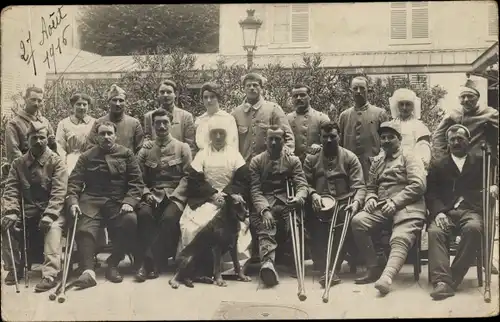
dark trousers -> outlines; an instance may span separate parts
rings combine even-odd
[[[435,222],[431,223],[428,229],[428,248],[430,271],[430,278],[432,283],[443,282],[450,285],[453,284],[459,285],[462,281],[468,270],[475,260],[477,251],[481,244],[481,238],[483,227],[483,219],[479,214],[471,210],[458,207],[460,208],[451,210],[447,214],[452,224],[452,228],[445,231],[438,227]],[[450,268],[449,242],[450,238],[458,233],[460,234],[461,238],[454,261]]]
[[[97,250],[96,243],[99,230],[105,227],[107,228],[113,245],[111,256],[107,260],[108,265],[116,267],[123,258],[126,253],[130,252],[136,256],[138,252],[137,241],[137,216],[135,212],[120,214],[121,204],[113,201],[108,201],[103,206],[95,217],[90,217],[84,214],[78,217],[77,229],[75,238],[79,251],[79,260],[82,271],[89,269],[94,270],[94,256]]]
[[[138,211],[137,210],[139,239],[140,250],[138,256],[138,266],[145,260],[151,263],[164,263],[170,256],[174,256],[176,251],[180,235],[179,221],[183,212],[179,208],[176,203],[168,201],[166,197],[161,203],[154,208],[149,204],[142,202]]]

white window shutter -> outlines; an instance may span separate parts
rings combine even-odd
[[[492,2],[488,4],[488,35],[493,37],[497,37],[498,35],[498,11],[497,4],[496,2]]]
[[[273,20],[273,43],[278,44],[288,43],[290,40],[290,5],[285,4],[285,5],[280,4],[278,5],[274,5]]]
[[[292,4],[291,21],[291,33],[292,37],[291,42],[294,43],[304,43],[309,42],[309,4]]]
[[[424,39],[429,38],[429,23],[428,10],[428,6],[427,2],[412,2],[411,22],[412,39]]]
[[[427,75],[423,74],[411,74],[410,77],[410,84],[416,88],[423,89],[427,88],[428,86],[428,82]]]
[[[391,22],[390,20],[391,27],[391,32],[390,34],[392,39],[396,40],[407,39],[407,10],[405,2],[391,2]]]

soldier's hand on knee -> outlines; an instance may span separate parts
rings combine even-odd
[[[44,231],[48,231],[50,227],[54,220],[49,216],[45,215],[40,219],[39,226],[40,230]]]
[[[10,215],[5,215],[2,219],[1,223],[2,227],[5,231],[9,230],[19,219],[19,217],[15,214],[8,214]]]
[[[325,205],[323,205],[321,196],[317,193],[313,193],[311,197],[312,201],[312,207],[315,212],[319,212],[323,207]]]
[[[392,200],[387,200],[383,206],[381,210],[383,215],[389,216],[394,214],[396,211],[396,206]]]
[[[445,231],[447,231],[451,226],[450,220],[449,219],[447,215],[443,213],[440,213],[436,216],[435,221],[436,225],[441,229]]]
[[[81,210],[78,205],[72,205],[70,209],[70,213],[73,218],[74,218],[81,214]]]
[[[155,201],[154,196],[150,193],[148,193],[145,197],[145,199],[146,203],[154,207],[155,205]]]
[[[366,202],[364,208],[365,211],[369,213],[373,213],[375,210],[377,206],[377,200],[376,202],[375,198],[371,198],[367,201]]]
[[[321,145],[316,144],[312,144],[309,148],[309,154],[315,155],[316,154],[321,150]]]
[[[491,197],[498,200],[499,192],[499,187],[496,185],[492,185],[489,190]]]
[[[134,211],[132,206],[128,204],[123,204],[120,210],[120,213],[129,213]]]
[[[274,218],[272,214],[269,210],[267,210],[263,212],[262,217],[262,221],[266,229],[271,229],[275,223]]]

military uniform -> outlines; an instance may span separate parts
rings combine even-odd
[[[193,115],[189,112],[178,107],[174,106],[172,112],[173,118],[170,131],[172,137],[180,141],[188,144],[191,150],[193,157],[197,150],[195,142],[195,130],[194,119]],[[145,138],[147,140],[156,140],[156,133],[153,126],[152,113],[153,115],[154,111],[149,111],[144,115]]]
[[[31,115],[20,109],[15,116],[7,123],[5,130],[5,145],[8,162],[10,163],[27,152],[29,148],[28,145],[28,138],[27,134],[32,122],[39,122],[45,125],[48,131],[48,137],[54,137],[54,131],[48,120],[39,113],[36,115]]]
[[[113,123],[117,126],[116,133],[116,143],[125,147],[129,149],[134,153],[138,152],[142,146],[144,137],[144,133],[141,125],[139,121],[135,118],[125,114],[122,115],[121,119],[117,120],[112,120],[109,113],[108,113],[97,120],[94,124],[87,139],[88,141],[87,149],[90,149],[92,146],[97,145],[97,127],[100,121],[108,121]]]
[[[365,182],[367,182],[371,161],[371,159],[380,153],[380,140],[377,132],[381,124],[389,119],[385,110],[379,107],[366,103],[362,108],[352,107],[342,112],[339,117],[340,136],[341,140],[341,146],[355,153],[362,165]]]
[[[253,203],[253,210],[250,216],[250,224],[255,230],[258,238],[260,258],[262,264],[268,261],[274,263],[275,257],[275,253],[280,241],[285,242],[289,239],[290,232],[290,228],[286,203],[287,198],[286,185],[286,180],[289,179],[293,182],[296,197],[305,200],[308,193],[307,182],[304,175],[300,161],[297,156],[289,155],[283,152],[281,156],[278,160],[271,160],[269,152],[265,151],[251,159],[249,168],[251,181],[251,195]],[[271,229],[266,229],[262,221],[262,215],[265,210],[270,210],[276,221],[276,225]]]
[[[293,132],[295,140],[295,154],[303,163],[309,148],[312,144],[321,145],[321,126],[329,121],[329,117],[325,114],[309,106],[304,112],[300,113],[297,111],[287,114],[287,118]]]
[[[64,162],[53,152],[48,147],[41,156],[36,158],[29,152],[18,158],[13,162],[5,185],[5,189],[2,200],[2,215],[16,214],[22,221],[21,208],[21,200],[24,199],[24,209],[30,254],[28,255],[29,265],[33,260],[33,256],[38,257],[43,253],[42,277],[54,280],[60,271],[61,267],[61,246],[62,230],[64,223],[64,216],[60,215],[63,209],[67,186],[68,177]],[[18,274],[21,270],[21,261],[18,250],[22,247],[22,231],[21,234],[13,233],[13,244],[15,260]],[[7,240],[6,232],[2,231],[2,255],[7,267],[11,269],[12,265]],[[44,216],[48,216],[54,220],[44,237],[38,227],[40,219]]]
[[[309,184],[309,198],[315,193],[322,195],[327,195],[332,196],[340,201],[344,197],[352,194],[352,201],[357,201],[360,207],[363,206],[366,193],[365,184],[361,165],[358,159],[354,153],[339,146],[338,155],[331,160],[324,155],[323,148],[319,153],[307,156],[303,167],[305,176]],[[312,255],[315,266],[319,269],[324,270],[326,266],[325,261],[329,230],[329,225],[319,221],[313,212],[309,204],[308,211],[308,218],[310,222],[312,240],[313,244],[312,249]],[[340,231],[337,231],[334,235],[332,257],[335,253],[341,237]],[[340,211],[338,215],[337,223],[343,222],[345,218],[345,212]],[[349,233],[347,240],[352,240]],[[344,256],[341,256],[340,265]],[[344,248],[350,244],[347,242]]]
[[[262,97],[254,106],[247,103],[242,104],[236,107],[231,114],[234,116],[238,128],[239,140],[239,150],[248,165],[251,158],[266,150],[266,133],[270,126],[274,124],[282,126],[285,132],[285,144],[287,149],[293,153],[295,146],[294,136],[289,124],[288,120],[281,107],[275,103],[266,101]]]
[[[180,236],[179,221],[186,203],[187,174],[186,169],[192,160],[191,151],[188,144],[171,137],[163,142],[157,138],[151,149],[141,149],[138,155],[138,159],[142,172],[145,184],[144,195],[151,193],[155,199],[158,206],[154,207],[144,201],[140,203],[138,211],[139,229],[142,251],[147,258],[153,258],[152,248],[158,245],[158,249],[154,253],[154,258],[162,254],[168,254],[166,259],[174,253]],[[167,246],[167,251],[163,251],[163,246]]]
[[[136,158],[130,150],[115,143],[110,152],[106,152],[98,146],[94,147],[82,154],[69,178],[67,202],[68,206],[79,205],[82,212],[77,224],[76,241],[79,248],[81,266],[83,270],[93,270],[94,266],[93,260],[95,252],[95,243],[100,228],[107,225],[113,245],[113,252],[107,262],[116,267],[126,251],[134,250],[136,241],[137,218],[134,212],[121,214],[120,210],[123,203],[135,207],[140,201],[144,187],[141,171]]]

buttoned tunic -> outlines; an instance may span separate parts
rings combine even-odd
[[[281,107],[274,102],[265,101],[262,97],[256,104],[252,105],[248,103],[241,104],[233,110],[232,114],[235,118],[238,129],[239,137],[239,151],[248,164],[251,158],[267,150],[266,145],[267,131],[271,125],[281,125],[285,133],[285,142],[286,148],[293,153],[295,146],[294,136],[289,124],[288,120]]]
[[[313,144],[321,145],[321,126],[330,121],[329,117],[325,114],[309,106],[305,112],[299,113],[296,111],[287,114],[287,118],[293,132],[295,140],[295,155],[303,162],[309,147]]]

